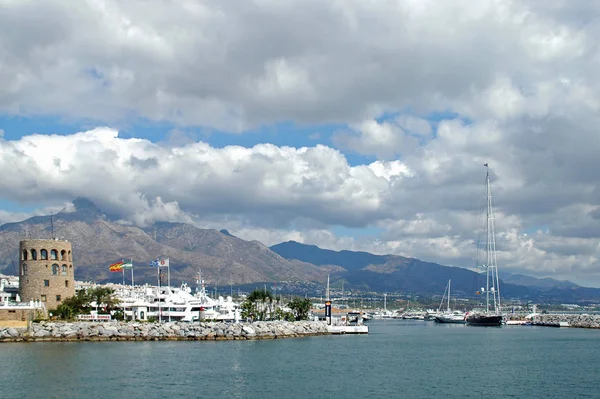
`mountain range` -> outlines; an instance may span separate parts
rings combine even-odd
[[[16,274],[18,267],[18,243],[23,238],[58,238],[72,241],[77,280],[122,282],[122,273],[109,273],[108,264],[124,259],[133,259],[136,283],[157,283],[157,269],[148,265],[150,261],[161,256],[170,258],[170,276],[173,286],[183,281],[194,282],[200,270],[203,278],[213,286],[240,286],[255,283],[289,282],[315,284],[322,287],[329,275],[334,286],[344,283],[347,290],[408,293],[420,295],[441,295],[449,279],[452,279],[453,295],[470,298],[482,283],[481,275],[465,268],[444,266],[411,258],[394,255],[377,255],[366,252],[334,251],[291,241],[268,247],[259,242],[240,239],[226,230],[202,229],[183,223],[158,222],[146,227],[138,227],[103,212],[88,199],[78,198],[73,202],[74,210],[64,210],[52,216],[36,216],[23,221],[0,226],[0,267],[4,266],[4,273]],[[600,299],[600,289],[581,287],[571,282],[536,278],[519,274],[501,273],[502,296],[535,301],[592,301]]]

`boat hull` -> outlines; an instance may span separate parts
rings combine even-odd
[[[438,316],[434,318],[435,323],[452,324],[465,324],[466,320],[463,318],[451,318],[440,316]]]
[[[501,326],[503,321],[502,315],[472,315],[467,318],[467,324],[474,326]]]
[[[353,325],[355,326],[339,325],[335,326],[330,324],[327,329],[330,334],[368,334],[369,330],[369,327],[365,325]]]

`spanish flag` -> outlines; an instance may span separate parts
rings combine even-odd
[[[109,265],[109,271],[112,272],[119,272],[123,270],[122,265],[123,265],[123,261],[122,261]]]

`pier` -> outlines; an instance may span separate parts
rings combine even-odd
[[[276,321],[261,321],[250,323],[198,322],[191,323],[183,322],[151,323],[139,322],[119,322],[115,321],[99,322],[49,322],[31,323],[28,328],[0,328],[0,342],[41,342],[64,341],[166,341],[189,340],[254,340],[288,338],[326,335],[330,334],[325,323],[317,321],[300,321],[296,322]]]
[[[574,314],[541,314],[533,317],[532,322],[533,325],[553,327],[562,327],[585,328],[600,329],[600,315]]]

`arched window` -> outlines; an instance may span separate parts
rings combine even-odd
[[[27,265],[28,264],[24,263],[22,265],[22,274],[23,276],[27,275]]]
[[[50,254],[51,260],[58,260],[58,253],[56,249],[52,249]]]
[[[28,260],[28,251],[25,249],[24,248],[22,255],[22,260],[26,260],[24,261]]]
[[[37,260],[37,252],[34,248],[33,250],[32,248],[31,253],[32,260]]]
[[[71,251],[68,251],[68,261],[72,261],[71,256]]]
[[[58,275],[59,271],[59,265],[57,264],[53,264],[52,267],[52,274],[54,275]]]
[[[63,261],[67,260],[66,257],[66,250],[62,250],[61,253],[61,259],[59,260]]]
[[[47,250],[43,249],[41,249],[40,254],[41,261],[42,260],[48,260],[48,254]]]
[[[65,276],[67,275],[67,265],[65,264],[63,265],[62,266],[62,275]]]

